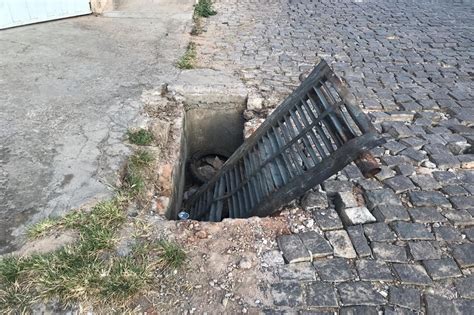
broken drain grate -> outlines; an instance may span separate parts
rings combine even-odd
[[[281,206],[302,195],[308,190],[319,184],[354,161],[366,177],[373,176],[380,170],[377,163],[368,150],[384,142],[365,115],[355,103],[355,99],[343,83],[334,73],[325,61],[321,61],[301,84],[230,157],[219,171],[186,202],[185,209],[190,219],[214,221],[219,221],[225,218],[244,218],[254,216],[267,216],[278,210]]]

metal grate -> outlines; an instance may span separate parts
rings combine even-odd
[[[214,221],[219,221],[225,218],[244,218],[252,216],[267,216],[278,210],[281,206],[302,195],[308,190],[321,183],[354,160],[365,176],[373,175],[380,169],[368,150],[384,142],[365,115],[355,104],[355,99],[342,82],[334,73],[325,61],[321,61],[302,83],[262,124],[227,161],[220,171],[207,183],[201,187],[185,205],[185,211],[189,213],[190,219]]]

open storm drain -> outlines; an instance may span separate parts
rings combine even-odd
[[[370,153],[370,149],[384,142],[365,115],[356,104],[355,99],[340,79],[334,74],[325,61],[321,61],[296,90],[282,103],[273,112],[251,136],[242,143],[243,133],[242,110],[236,110],[229,116],[229,110],[222,111],[197,109],[194,113],[186,112],[186,139],[192,179],[187,176],[185,191],[179,217],[209,221],[220,221],[225,218],[247,218],[253,216],[267,216],[277,211],[284,205],[308,191],[342,169],[348,164],[354,161],[364,176],[371,177],[380,171],[378,163]],[[222,151],[234,152],[230,157]]]

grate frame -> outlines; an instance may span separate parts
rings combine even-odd
[[[287,97],[261,125],[234,153],[212,179],[201,187],[183,207],[189,214],[192,220],[220,221],[224,218],[244,218],[254,216],[268,216],[290,201],[301,196],[308,190],[321,183],[353,161],[366,173],[370,173],[376,163],[368,150],[384,142],[367,117],[356,104],[356,100],[344,82],[336,75],[325,61],[321,61],[293,93]]]

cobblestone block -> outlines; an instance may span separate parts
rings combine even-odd
[[[408,309],[395,306],[385,306],[383,310],[383,314],[386,315],[418,315],[419,313],[419,312]]]
[[[456,314],[456,310],[453,302],[443,297],[429,294],[427,294],[426,296],[425,294],[426,313],[427,315],[446,314]]]
[[[366,192],[366,202],[369,209],[372,209],[380,205],[401,205],[401,201],[400,200],[395,194],[392,190],[386,189],[382,189],[380,190],[375,190]]]
[[[375,175],[375,178],[380,181],[383,181],[396,175],[396,172],[389,167],[384,165],[381,165],[380,167],[380,171],[379,173]]]
[[[377,221],[387,223],[395,221],[409,221],[410,217],[405,207],[401,206],[390,205],[386,206],[385,205],[381,205],[374,208],[373,212],[372,212]]]
[[[334,195],[339,192],[347,192],[347,191],[351,192],[353,188],[353,184],[352,183],[348,181],[330,180],[326,180],[326,181],[322,183],[323,188],[329,196],[330,195]]]
[[[456,312],[455,314],[463,315],[466,314],[473,314],[474,310],[474,300],[460,299],[456,299],[452,302],[454,302],[454,307]]]
[[[405,240],[434,240],[434,236],[423,224],[419,223],[395,222],[393,226],[398,235],[400,239]]]
[[[335,201],[336,209],[341,210],[341,209],[357,207],[358,203],[353,193],[351,192],[337,192],[335,196]]]
[[[405,176],[410,176],[414,174],[415,173],[415,169],[412,164],[404,163],[402,164],[396,165],[394,168],[396,172],[400,175]]]
[[[279,306],[285,306],[294,307],[303,305],[304,301],[303,296],[303,289],[300,283],[296,282],[282,282],[280,283],[276,283],[271,286],[271,293],[274,301],[274,305]]]
[[[422,241],[417,241],[413,242],[408,242],[408,246],[410,253],[414,260],[420,260],[437,259],[441,258],[441,251],[437,243],[438,242]]]
[[[325,233],[330,243],[334,249],[334,256],[346,258],[354,258],[357,256],[349,237],[345,230],[339,230],[335,231],[329,231]]]
[[[407,255],[406,250],[404,246],[400,246],[387,243],[381,243],[375,242],[371,244],[375,257],[383,261],[392,262],[398,262],[402,263],[407,262]]]
[[[338,307],[338,303],[335,289],[333,285],[329,283],[325,282],[321,282],[312,282],[307,285],[306,299],[306,303],[309,307],[320,308],[334,308]]]
[[[415,186],[410,179],[404,176],[400,175],[399,176],[395,176],[391,178],[385,180],[384,183],[393,190],[397,194],[417,188]]]
[[[366,282],[345,282],[337,285],[337,289],[342,303],[342,305],[383,305],[385,302],[385,298],[378,292],[375,289],[370,283]]]
[[[363,260],[357,260],[356,265],[359,275],[360,279],[364,281],[393,281],[393,276],[389,268],[385,262],[377,260],[371,260],[365,259]]]
[[[303,198],[301,204],[304,210],[308,211],[318,209],[324,209],[328,208],[328,200],[325,192],[313,192],[311,191],[306,194]]]
[[[390,151],[391,154],[398,154],[398,153],[406,148],[406,146],[397,141],[387,141],[383,146]]]
[[[389,289],[389,301],[391,304],[417,311],[421,311],[421,295],[419,290],[413,288],[401,287],[391,286]]]
[[[381,183],[377,180],[373,179],[363,179],[358,181],[359,185],[366,191],[382,189],[383,187]]]
[[[366,207],[356,207],[352,208],[347,208],[340,210],[341,217],[343,221],[346,225],[355,225],[369,223],[374,222],[377,220],[375,218]]]
[[[446,210],[442,212],[444,216],[451,221],[452,221],[455,226],[466,226],[473,225],[474,223],[474,219],[473,217],[468,211],[464,210]]]
[[[332,208],[328,208],[326,209],[313,211],[313,216],[315,221],[318,225],[323,231],[342,229],[343,225],[337,212]]]
[[[474,299],[474,275],[471,275],[464,278],[456,280],[455,283],[457,290],[457,291],[461,297],[465,298]]]
[[[441,188],[441,186],[432,176],[428,175],[413,175],[415,176],[411,176],[411,180],[419,187],[423,190],[436,190]]]
[[[474,196],[453,196],[455,197],[450,197],[450,200],[453,205],[456,209],[467,209],[474,208]]]
[[[441,226],[437,227],[434,227],[433,229],[435,233],[436,241],[454,242],[458,242],[462,240],[462,236],[460,232],[456,229],[450,226]]]
[[[347,228],[347,231],[354,247],[359,257],[364,257],[371,256],[372,254],[370,247],[367,242],[362,226],[358,225],[360,226],[352,226]]]
[[[468,239],[472,242],[474,242],[474,227],[470,227],[465,229],[464,228],[463,232],[466,236],[467,238]]]
[[[303,262],[299,263],[291,264],[281,266],[277,269],[281,280],[302,281],[307,281],[316,280],[316,273],[310,262]]]
[[[386,223],[372,223],[372,224],[368,224],[364,225],[364,230],[365,234],[371,242],[393,241],[397,239],[395,234]]]
[[[403,284],[422,285],[429,285],[432,283],[431,279],[428,275],[425,270],[421,265],[415,264],[405,264],[393,263],[393,267],[398,276],[400,280]]]
[[[428,158],[426,154],[426,153],[420,151],[410,147],[400,152],[403,156],[405,156],[414,162],[414,163],[419,164]]]
[[[285,260],[289,263],[293,263],[305,261],[310,261],[311,258],[309,253],[304,246],[303,242],[298,235],[295,234],[291,235],[282,235],[277,238],[278,245],[280,249],[283,253]]]
[[[331,259],[325,259],[317,260],[313,261],[313,265],[317,272],[321,280],[325,281],[336,282],[341,282],[354,280],[356,278],[356,274],[351,264],[350,260],[342,258],[335,258]]]
[[[465,188],[460,185],[449,185],[442,188],[442,192],[447,195],[452,196],[459,196],[468,195],[469,193]]]
[[[360,306],[354,306],[342,307],[339,311],[339,315],[379,315],[378,307],[374,306],[366,306],[362,305]]]
[[[442,222],[446,222],[447,220],[436,208],[432,207],[417,207],[415,208],[409,208],[408,210],[414,222],[419,223],[429,223]]]
[[[472,267],[474,266],[474,243],[463,243],[465,244],[454,245],[453,248],[453,256],[454,258],[461,268],[465,268]]]
[[[457,184],[461,183],[457,176],[453,172],[445,171],[434,171],[432,174],[435,179],[440,183],[443,185]]]
[[[306,232],[298,234],[303,243],[303,244],[307,251],[311,253],[312,257],[315,258],[327,256],[333,254],[333,250],[328,241],[324,237],[313,231],[308,231],[310,232]]]
[[[423,206],[430,207],[451,207],[451,203],[440,193],[436,191],[428,192],[430,191],[412,191],[408,193],[408,194],[411,201],[414,206],[423,207]]]
[[[423,265],[430,276],[433,280],[437,280],[456,277],[463,276],[457,265],[455,261],[451,258],[442,258],[444,259],[427,260],[423,261]]]
[[[446,169],[453,168],[460,168],[460,164],[459,160],[453,155],[444,153],[446,154],[436,154],[430,155],[429,159],[434,163],[436,164],[438,168],[446,170]]]

